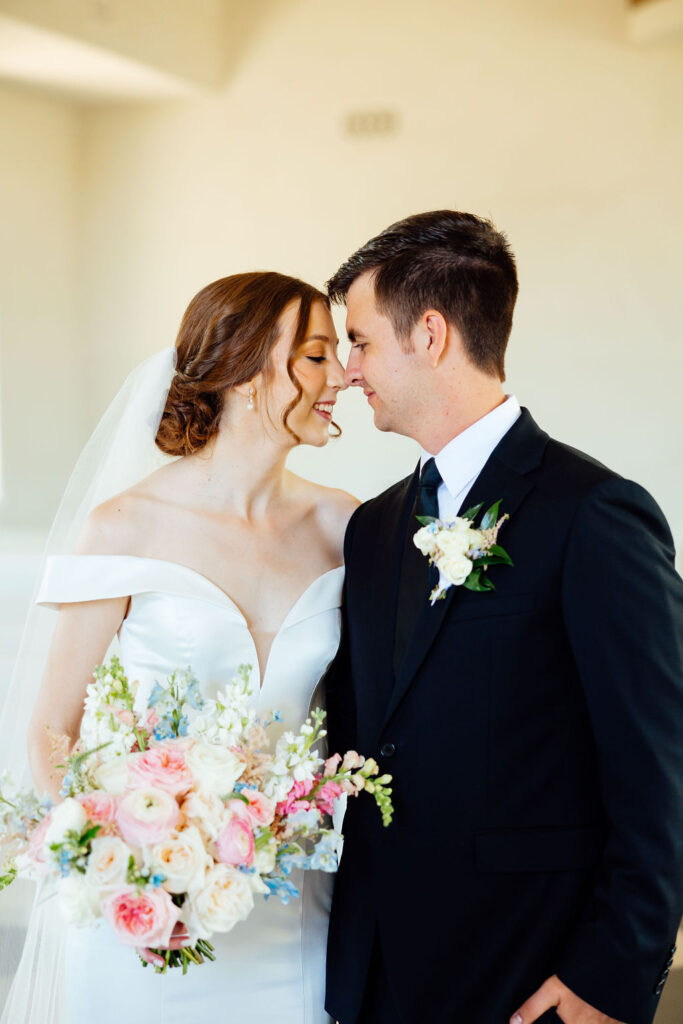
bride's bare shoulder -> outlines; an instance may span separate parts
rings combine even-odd
[[[163,509],[172,494],[174,463],[160,469],[133,486],[98,505],[89,513],[79,536],[75,551],[76,554],[132,554],[145,550],[148,539],[156,534],[163,515]]]
[[[330,546],[338,553],[339,560],[342,560],[344,534],[350,518],[360,503],[356,497],[341,489],[328,487],[298,477],[298,483],[305,495],[318,529],[324,533]]]

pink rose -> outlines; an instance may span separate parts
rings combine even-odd
[[[133,790],[121,799],[116,814],[116,822],[125,841],[135,846],[151,845],[164,839],[176,826],[180,817],[180,811],[176,798],[165,790],[148,787]]]
[[[125,886],[102,900],[101,905],[103,915],[113,929],[121,943],[136,947],[167,948],[172,931],[181,914],[181,909],[174,904],[169,893],[160,888],[140,891],[134,886]]]
[[[171,743],[164,743],[149,748],[136,756],[130,768],[129,785],[132,788],[139,786],[163,789],[174,795],[187,793],[193,784],[193,779],[183,751]]]
[[[249,817],[254,825],[265,827],[269,825],[273,820],[275,812],[275,808],[273,802],[266,796],[257,790],[245,788],[239,794],[248,800],[248,805],[243,805],[248,811]]]
[[[105,791],[94,791],[84,794],[79,794],[76,798],[83,808],[89,820],[95,825],[106,827],[114,822],[116,813],[117,801],[115,797]]]
[[[228,822],[219,835],[216,841],[216,857],[219,862],[235,867],[248,866],[253,862],[255,850],[254,839],[250,822],[241,811],[232,814]]]
[[[51,814],[48,814],[37,826],[30,834],[28,846],[25,856],[30,862],[33,874],[38,877],[50,874],[49,852],[45,844],[46,834],[51,822]]]
[[[315,780],[295,781],[285,799],[277,804],[276,810],[279,815],[285,816],[300,810],[310,810],[310,802],[303,799],[301,799],[309,794],[314,784]]]
[[[343,792],[342,787],[338,783],[329,781],[322,786],[315,795],[315,802],[318,808],[328,815],[332,815],[334,810],[334,802]]]

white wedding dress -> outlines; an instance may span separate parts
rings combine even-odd
[[[296,601],[276,634],[261,681],[255,646],[245,618],[230,597],[206,577],[178,563],[133,556],[68,556],[49,557],[37,602],[50,606],[131,595],[130,610],[119,631],[120,656],[128,677],[140,681],[139,700],[144,704],[155,680],[164,680],[174,669],[191,667],[209,697],[232,678],[241,664],[252,665],[252,699],[262,712],[281,710],[283,722],[269,729],[274,740],[284,728],[297,728],[320,699],[313,691],[338,647],[343,568],[334,569],[317,578]],[[207,1024],[330,1024],[323,1007],[327,926],[333,875],[311,871],[292,874],[302,897],[285,906],[275,897],[258,897],[251,916],[226,935],[214,935],[217,961],[190,968],[185,977],[178,968],[162,976],[142,967],[134,951],[119,944],[103,921],[97,929],[68,927],[66,931],[66,987],[69,1024]]]

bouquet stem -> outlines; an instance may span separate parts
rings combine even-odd
[[[182,968],[182,973],[186,974],[190,964],[202,965],[206,960],[215,961],[216,958],[214,948],[207,940],[199,939],[194,947],[185,947],[179,950],[163,949],[153,949],[152,952],[164,960],[163,966],[153,965],[156,973],[165,974],[169,968]],[[145,968],[150,962],[141,957],[141,962]]]

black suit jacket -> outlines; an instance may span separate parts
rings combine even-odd
[[[502,1024],[553,972],[585,1001],[626,1024],[651,1024],[683,910],[683,584],[673,568],[673,541],[661,511],[647,492],[584,455],[547,437],[526,410],[493,452],[462,507],[498,500],[510,517],[498,538],[515,563],[490,569],[496,591],[480,593],[455,586],[432,608],[425,593],[420,616],[397,679],[392,670],[397,592],[404,539],[417,486],[417,472],[360,507],[353,516],[346,535],[346,590],[341,647],[326,676],[330,748],[373,754],[393,777],[394,821],[386,830],[371,799],[351,800],[345,823],[345,845],[335,889],[329,936],[327,1008],[342,1024],[354,1024],[361,1003],[375,932],[379,935],[389,981],[403,1024]]]

